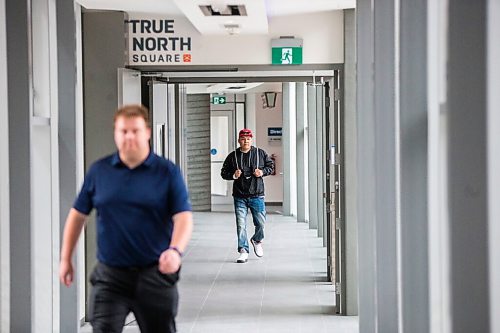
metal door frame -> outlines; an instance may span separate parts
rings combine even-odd
[[[329,239],[334,235],[335,275],[334,279],[336,295],[336,313],[343,315],[347,315],[346,298],[346,255],[345,250],[346,246],[345,241],[346,237],[345,194],[345,168],[344,159],[345,139],[343,115],[343,103],[341,103],[343,94],[342,83],[342,71],[336,69],[334,78],[327,83],[329,89],[327,89],[328,96],[326,96],[327,137],[329,141],[327,145],[327,150],[328,158],[326,159],[329,181],[326,182],[327,186],[327,195],[328,201],[327,205],[329,212],[328,216],[329,220],[327,224]],[[332,250],[332,243],[328,245],[330,255]]]

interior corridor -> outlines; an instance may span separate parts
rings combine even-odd
[[[332,332],[345,333],[358,332],[358,317],[338,316],[334,315],[335,296],[334,286],[326,280],[326,250],[322,245],[322,239],[317,237],[317,230],[309,230],[307,223],[298,223],[292,218],[273,213],[268,215],[263,259],[258,259],[252,252],[246,265],[234,263],[237,256],[234,217],[233,212],[215,213],[198,213],[194,215],[195,226],[192,239],[184,256],[181,277],[179,284],[180,302],[177,326],[179,333],[234,332],[273,333],[286,332],[321,333]],[[140,332],[131,317],[124,332]],[[249,216],[248,233],[250,238],[253,227]],[[81,332],[91,332],[90,326]]]

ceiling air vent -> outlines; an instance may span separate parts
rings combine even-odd
[[[245,86],[230,86],[225,89],[232,90],[237,90],[246,89],[249,87]]]
[[[203,5],[199,7],[200,9],[205,16],[247,16],[246,9],[244,5],[221,5],[220,7],[217,5]]]

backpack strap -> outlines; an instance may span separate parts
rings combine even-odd
[[[234,152],[235,161],[237,170],[240,169],[238,164],[237,155],[237,148]]]

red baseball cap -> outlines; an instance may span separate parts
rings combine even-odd
[[[240,130],[239,134],[239,138],[242,137],[253,137],[252,132],[250,129],[244,129]]]

